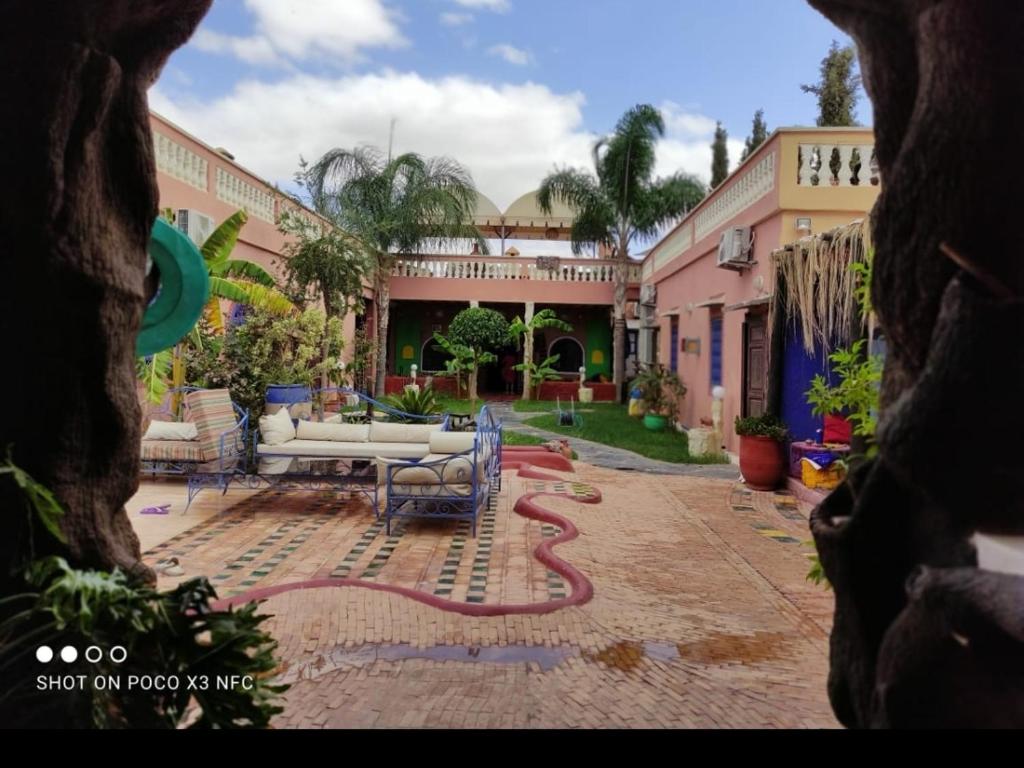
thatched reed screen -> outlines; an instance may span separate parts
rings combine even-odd
[[[830,353],[835,345],[848,345],[863,332],[865,325],[858,306],[855,292],[859,279],[853,265],[866,262],[871,248],[869,222],[859,220],[839,228],[806,238],[773,252],[772,257],[775,268],[775,289],[770,309],[772,317],[768,327],[777,328],[774,318],[778,312],[784,312],[786,325],[794,323],[801,329],[805,350],[812,355],[816,346]]]

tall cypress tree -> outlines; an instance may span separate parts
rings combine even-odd
[[[855,109],[859,96],[858,91],[861,84],[861,77],[856,73],[857,63],[855,49],[851,46],[840,47],[834,39],[828,53],[821,63],[820,80],[816,85],[801,85],[802,92],[816,94],[819,105],[819,115],[816,124],[821,127],[844,127],[857,125]]]
[[[768,133],[766,124],[764,120],[764,109],[758,109],[753,118],[751,135],[746,139],[744,151],[741,156],[741,162],[751,155],[759,146],[765,142]]]
[[[710,187],[713,189],[720,185],[724,179],[728,176],[729,169],[728,168],[729,164],[727,142],[728,135],[721,122],[717,122],[712,147],[712,155],[711,178]]]

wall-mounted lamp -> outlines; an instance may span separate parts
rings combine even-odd
[[[808,233],[812,231],[812,222],[811,218],[807,217],[800,217],[796,219],[796,230],[804,232],[808,232]]]

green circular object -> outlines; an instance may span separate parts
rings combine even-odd
[[[191,330],[199,319],[208,300],[210,291],[208,270],[200,252],[189,238],[162,218],[157,218],[148,245],[148,253],[159,273],[160,281],[157,295],[145,312],[137,343],[137,356],[149,356],[173,346]]]

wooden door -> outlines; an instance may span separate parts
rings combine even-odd
[[[764,413],[766,407],[768,355],[766,314],[762,313],[749,313],[745,324],[744,343],[743,416],[758,416]]]

